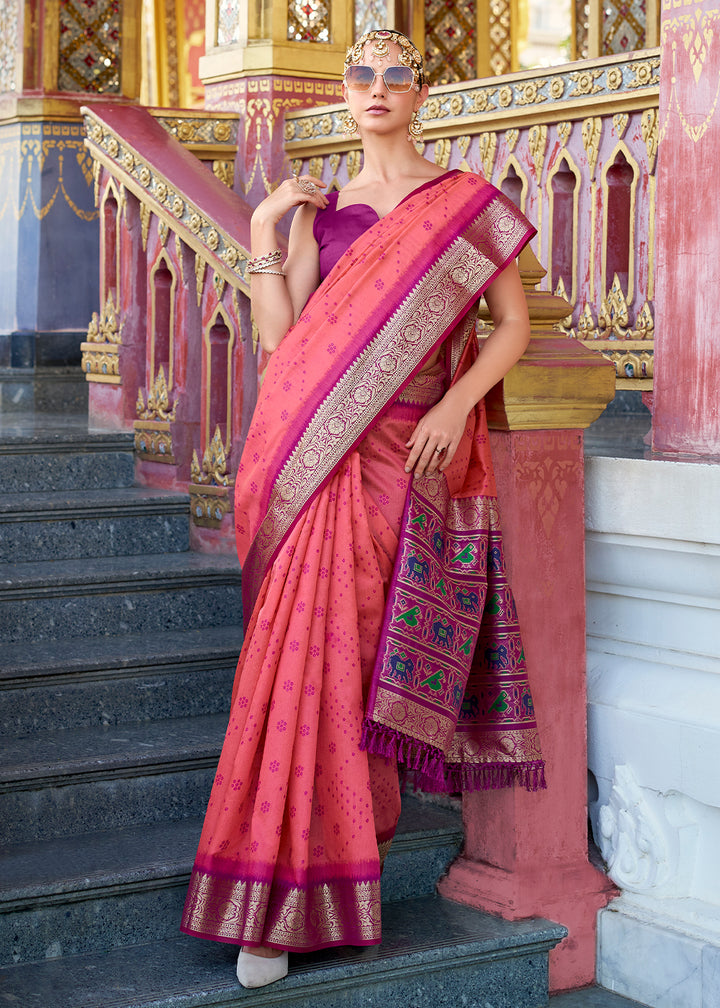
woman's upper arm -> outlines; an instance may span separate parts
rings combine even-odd
[[[506,320],[524,321],[528,319],[527,301],[521,280],[517,261],[513,260],[494,279],[485,292],[485,298],[492,320],[496,327]]]
[[[288,253],[284,268],[287,280],[287,287],[293,309],[294,321],[298,318],[303,308],[320,283],[319,249],[313,234],[313,225],[317,208],[308,204],[299,207],[294,216],[290,229]]]

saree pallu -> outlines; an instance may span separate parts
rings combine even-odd
[[[380,876],[382,856],[394,833],[400,805],[396,755],[437,785],[453,786],[458,776],[440,771],[438,737],[414,739],[397,714],[419,688],[425,736],[429,735],[426,690],[449,724],[454,706],[469,724],[477,720],[483,698],[477,690],[465,701],[454,657],[452,688],[416,681],[419,650],[446,658],[446,642],[409,641],[392,635],[402,571],[425,578],[424,594],[437,595],[436,572],[422,557],[410,563],[411,531],[420,526],[410,504],[412,480],[404,472],[405,442],[418,420],[446,387],[437,367],[422,368],[443,344],[448,376],[468,365],[474,344],[474,303],[487,285],[534,233],[505,197],[476,176],[454,173],[410,197],[353,244],[315,294],[271,360],[240,464],[236,489],[236,532],[243,577],[246,635],[234,686],[230,718],[181,924],[185,932],[246,945],[267,945],[303,951],[339,944],[365,945],[380,942]],[[465,523],[455,521],[461,535],[483,539],[475,555],[494,556],[498,568],[494,490],[479,409],[471,418],[464,443],[448,474],[425,488],[430,503],[439,504],[433,487],[442,485]],[[482,647],[482,610],[497,608],[510,615],[510,596],[484,604],[481,562],[466,601],[458,602],[463,578],[447,572],[465,623],[478,596],[473,643]],[[504,761],[538,765],[537,747],[531,740],[521,754],[519,725],[510,725],[506,738],[493,736],[493,756],[500,740]],[[399,624],[411,629],[417,600],[413,598]],[[476,733],[457,751],[477,757]],[[415,662],[392,657],[415,646]],[[478,786],[509,781],[484,778]],[[433,516],[433,530],[447,521]]]

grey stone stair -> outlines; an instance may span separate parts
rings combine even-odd
[[[44,959],[50,956],[83,954],[177,936],[179,921],[202,824],[201,818],[145,825],[42,842],[12,844],[5,850],[5,874],[0,883],[0,965]],[[458,852],[463,839],[459,813],[406,797],[398,832],[383,872],[383,900],[388,901],[433,894],[437,880]]]
[[[0,641],[7,643],[139,633],[153,634],[165,631],[238,624],[242,617],[239,566],[234,558],[191,553],[96,558],[10,564],[0,568]]]
[[[33,493],[37,492],[129,487],[134,483],[133,434],[87,430],[87,423],[71,417],[51,418],[24,417],[12,418],[0,416],[0,489],[5,493]]]
[[[242,641],[242,628],[236,624],[217,627],[172,631],[148,636],[143,633],[89,638],[53,639],[0,645],[0,733],[4,737],[71,728],[121,724],[127,722],[219,713],[226,710]]]
[[[233,976],[237,947],[183,937],[81,956],[72,956],[0,970],[0,981],[5,997],[20,1005],[39,1004],[46,1008],[191,1008],[198,1006],[311,1006],[315,1008],[458,1008],[544,1008],[548,1003],[547,953],[566,933],[563,927],[541,920],[507,922],[431,895],[386,904],[383,909],[383,945],[364,949],[332,949],[310,955],[292,956],[289,977],[259,991],[242,990]]]
[[[139,487],[126,487],[120,495],[116,489],[85,489],[81,491],[56,491],[37,493],[8,493],[0,497],[0,562],[74,559],[94,557],[182,552],[189,550],[188,508],[190,496],[161,490],[150,491]]]
[[[176,1008],[204,1005],[371,1006],[538,1008],[547,1005],[547,954],[565,930],[543,921],[503,922],[436,897],[435,884],[462,846],[460,811],[406,796],[400,829],[382,875],[384,940],[381,948],[332,950],[293,958],[289,978],[260,992],[242,991],[234,977],[235,947],[178,936],[180,912],[227,721],[231,684],[242,640],[240,574],[236,558],[187,552],[188,499],[132,487],[132,436],[89,431],[81,419],[0,417],[0,552],[11,561],[0,564],[0,725],[4,733],[0,778],[0,1002],[25,1006]]]
[[[221,714],[43,733],[6,740],[0,759],[0,843],[11,844],[54,839],[91,832],[203,815],[227,722],[227,714]]]

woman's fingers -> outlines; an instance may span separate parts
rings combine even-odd
[[[302,203],[310,203],[321,209],[328,205],[328,199],[321,190],[327,185],[323,180],[311,175],[294,175],[282,184],[289,187],[293,201],[293,205],[298,205]]]
[[[436,472],[440,467],[444,468],[451,461],[457,446],[451,436],[435,432],[427,433],[416,430],[405,446],[411,449],[405,466],[406,473],[413,471],[416,478]]]

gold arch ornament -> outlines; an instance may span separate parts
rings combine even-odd
[[[698,125],[693,125],[689,120],[687,110],[682,107],[677,85],[677,65],[679,48],[681,44],[689,60],[696,86],[700,83],[708,58],[709,52],[717,34],[720,17],[720,10],[708,11],[695,10],[691,13],[680,15],[669,20],[663,25],[663,45],[668,35],[672,34],[672,70],[670,75],[672,83],[666,114],[660,133],[661,140],[666,136],[669,117],[674,106],[686,134],[693,143],[697,143],[704,137],[717,110],[720,97],[720,74],[717,75],[717,84],[713,100],[702,122]]]

